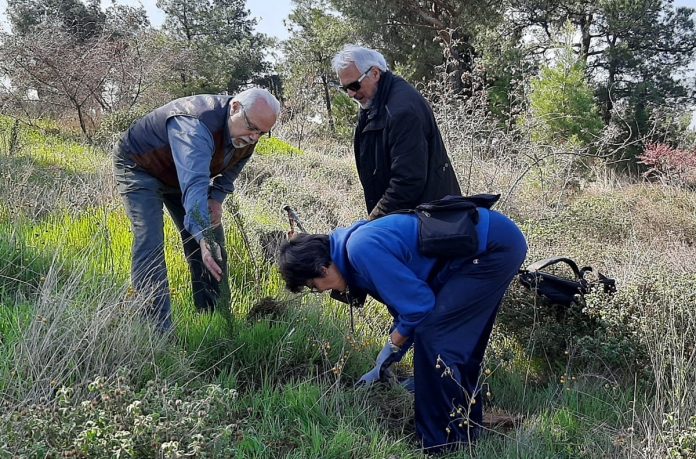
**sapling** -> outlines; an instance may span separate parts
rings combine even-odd
[[[231,293],[228,274],[226,265],[226,261],[223,253],[225,249],[224,241],[220,240],[217,235],[212,224],[206,224],[203,220],[198,209],[193,212],[192,218],[203,228],[203,237],[209,243],[212,255],[215,261],[222,269],[222,277],[219,283],[218,295],[216,301],[215,307],[230,325],[232,324],[231,303]]]

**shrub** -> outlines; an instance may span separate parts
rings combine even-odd
[[[287,143],[275,137],[262,137],[259,141],[255,149],[255,153],[259,155],[271,156],[280,155],[301,155],[304,153],[301,149],[294,147]]]
[[[517,286],[513,286],[498,317],[498,324],[507,335],[514,338],[534,356],[542,356],[551,362],[564,360],[572,353],[581,367],[621,374],[640,374],[643,381],[649,381],[672,371],[676,361],[669,357],[683,352],[688,355],[696,348],[693,329],[696,325],[696,316],[692,311],[696,286],[696,278],[686,275],[680,276],[657,271],[644,275],[633,284],[619,287],[617,293],[610,295],[597,291],[587,295],[578,303],[566,308],[552,304]]]
[[[566,142],[575,143],[582,146],[588,145],[596,139],[603,126],[602,121],[595,104],[592,90],[585,79],[585,69],[581,62],[577,60],[569,44],[561,50],[559,61],[556,66],[543,68],[538,79],[533,80],[530,97],[531,112],[535,122],[533,127],[535,139],[543,143]]]
[[[92,138],[92,142],[108,150],[117,141],[121,134],[127,130],[133,123],[148,113],[151,110],[143,107],[136,107],[126,110],[114,111],[103,118],[97,130]]]
[[[642,155],[638,157],[639,163],[648,166],[648,170],[642,175],[650,179],[657,180],[663,183],[678,185],[691,185],[696,184],[696,151],[689,151],[681,149],[673,148],[667,145],[658,143],[648,144]]]
[[[654,444],[648,443],[643,450],[647,457],[656,457],[662,453],[663,457],[676,458],[691,458],[696,457],[696,416],[691,416],[685,423],[679,422],[679,416],[672,413],[664,414],[664,418],[662,422],[664,429],[659,436],[659,443],[663,444],[665,449],[659,448],[655,448]]]
[[[0,402],[3,411],[2,424],[7,427],[0,432],[0,443],[3,447],[3,453],[16,457],[165,457],[197,456],[204,450],[217,457],[231,457],[231,448],[241,434],[237,406],[237,392],[233,389],[224,389],[217,385],[210,385],[194,389],[187,389],[176,385],[172,386],[161,380],[151,380],[140,392],[130,386],[123,372],[116,378],[95,377],[84,386],[61,386],[56,388],[54,402],[27,406],[18,409],[4,401]],[[86,398],[77,397],[77,393],[87,393]]]

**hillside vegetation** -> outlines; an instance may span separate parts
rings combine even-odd
[[[356,390],[353,383],[372,366],[391,322],[385,308],[373,301],[354,313],[323,295],[286,293],[273,261],[276,250],[290,228],[282,206],[293,205],[311,232],[326,232],[364,217],[364,201],[354,164],[352,137],[358,110],[331,67],[331,59],[349,42],[380,50],[390,70],[411,83],[430,103],[464,194],[501,193],[497,207],[521,226],[530,246],[525,266],[550,256],[567,256],[616,280],[617,293],[593,292],[567,309],[548,303],[513,281],[501,307],[481,375],[487,412],[512,422],[491,424],[476,445],[449,457],[506,458],[696,458],[696,163],[696,133],[690,126],[696,99],[693,63],[696,58],[696,11],[672,0],[629,1],[527,0],[292,0],[282,41],[262,33],[245,0],[157,0],[164,23],[153,25],[144,6],[92,0],[13,0],[2,3],[6,22],[0,36],[0,458],[94,457],[339,458],[424,458],[414,437],[413,397],[399,386]],[[111,145],[136,119],[176,98],[196,94],[237,94],[251,85],[269,89],[283,105],[280,120],[237,179],[223,216],[229,252],[229,306],[200,315],[192,303],[189,274],[175,226],[165,219],[166,254],[176,332],[163,336],[141,318],[150,299],[129,288],[131,230],[111,172]],[[411,374],[410,355],[397,368],[400,377]]]
[[[230,256],[231,310],[197,315],[191,300],[187,269],[172,222],[167,220],[167,251],[176,327],[174,336],[161,336],[140,319],[143,300],[128,288],[131,233],[111,176],[109,153],[74,140],[55,126],[16,126],[10,118],[0,118],[0,402],[1,408],[0,457],[169,457],[423,458],[414,439],[412,396],[400,387],[354,390],[352,384],[370,367],[390,322],[383,307],[373,301],[357,313],[355,334],[346,308],[323,296],[286,294],[272,262],[273,243],[288,227],[280,208],[287,203],[298,209],[308,229],[321,233],[363,217],[363,203],[349,144],[316,137],[301,150],[294,147],[291,127],[281,126],[278,138],[262,140],[258,153],[240,176],[236,194],[226,202],[225,222]],[[692,389],[696,374],[696,274],[696,194],[683,187],[621,181],[601,164],[582,162],[573,154],[544,155],[528,142],[499,137],[495,147],[463,128],[446,139],[461,181],[469,192],[502,192],[501,210],[511,215],[524,230],[531,248],[526,264],[548,256],[565,255],[617,279],[618,292],[614,295],[589,294],[585,305],[560,311],[513,283],[500,313],[483,372],[488,412],[509,414],[518,420],[513,427],[493,426],[473,448],[450,457],[694,457],[696,453],[696,397]],[[409,358],[398,368],[403,375],[411,371]]]

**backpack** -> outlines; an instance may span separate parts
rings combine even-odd
[[[402,210],[392,213],[413,213],[419,218],[419,252],[425,256],[437,258],[454,258],[475,256],[478,252],[479,244],[476,228],[479,218],[477,207],[490,208],[499,200],[501,194],[479,194],[470,196],[462,196],[448,195],[441,199],[421,204],[412,209]]]
[[[616,292],[615,280],[597,272],[597,280],[589,280],[586,275],[594,271],[590,266],[579,269],[577,264],[571,259],[563,257],[552,257],[531,264],[525,269],[519,271],[519,282],[526,288],[547,299],[552,303],[568,307],[573,303],[582,304],[585,294],[589,293],[595,288],[600,286],[606,294]],[[574,278],[561,277],[541,270],[559,263],[564,263],[569,266],[574,274]]]

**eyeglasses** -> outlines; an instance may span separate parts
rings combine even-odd
[[[250,122],[243,105],[240,104],[242,114],[245,120],[247,129],[248,131],[253,132],[260,136],[262,136],[269,133],[269,131],[264,131],[260,129]]]
[[[361,87],[361,83],[366,77],[369,74],[370,70],[374,67],[370,66],[356,81],[354,81],[345,85],[341,85],[340,87],[343,91],[348,92],[349,90],[355,92],[359,91]]]

